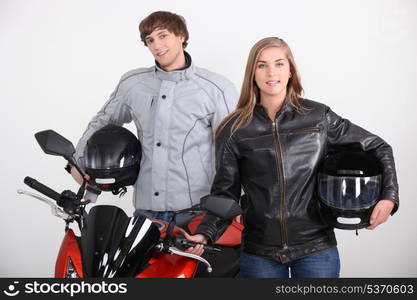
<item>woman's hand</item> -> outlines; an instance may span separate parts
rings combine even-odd
[[[380,200],[376,205],[373,210],[370,219],[370,223],[371,225],[367,227],[367,229],[372,230],[376,228],[379,225],[385,222],[388,218],[395,204],[394,201],[390,200]]]
[[[200,243],[200,245],[196,245],[195,247],[191,247],[185,250],[185,252],[201,256],[204,252],[203,245],[201,244],[207,244],[208,240],[208,239],[205,235],[201,234],[190,235],[185,232],[184,233],[184,237],[188,240],[193,242]]]

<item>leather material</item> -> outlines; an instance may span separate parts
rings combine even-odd
[[[240,246],[241,242],[241,238],[243,229],[243,224],[239,223],[235,217],[230,225],[224,232],[216,241],[215,244],[218,245],[230,247],[235,247]],[[201,222],[203,218],[202,214],[192,220],[188,225],[188,228],[191,233],[194,233],[198,226]]]
[[[301,103],[306,110],[300,113],[289,104],[285,104],[274,120],[270,119],[262,106],[257,103],[251,122],[230,135],[233,118],[219,134],[216,140],[216,174],[210,194],[231,197],[240,202],[243,212],[244,228],[242,236],[242,251],[286,262],[336,246],[336,241],[332,227],[322,220],[315,188],[317,171],[325,156],[334,151],[353,149],[372,152],[380,162],[383,172],[383,179],[381,199],[389,199],[396,202],[392,214],[398,209],[398,186],[392,149],[384,140],[334,113],[330,108],[323,104],[309,100],[303,99]],[[231,221],[221,219],[208,213],[195,232],[208,235],[214,242],[223,232]],[[247,195],[240,200],[241,186]]]

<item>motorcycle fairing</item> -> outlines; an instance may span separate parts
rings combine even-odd
[[[82,229],[81,242],[81,246],[83,261],[83,268],[85,277],[133,277],[142,271],[153,254],[154,248],[160,237],[160,232],[155,224],[150,220],[143,216],[133,217],[128,217],[123,210],[116,206],[104,205],[92,207],[86,218],[85,226]]]
[[[197,269],[198,261],[194,259],[166,253],[160,253],[156,252],[149,262],[149,265],[146,269],[136,276],[136,278],[193,278],[195,273]]]
[[[83,266],[82,262],[81,253],[78,242],[73,230],[69,229],[66,233],[61,245],[57,258],[55,266],[55,277],[60,278],[65,278],[67,272],[68,260],[71,260],[78,275],[78,276],[83,277]]]

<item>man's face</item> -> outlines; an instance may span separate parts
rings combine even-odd
[[[185,62],[182,45],[184,41],[184,37],[181,35],[177,36],[171,32],[166,29],[156,28],[152,33],[145,37],[145,41],[147,46],[151,52],[155,59],[159,64],[165,71],[170,71],[184,67]]]

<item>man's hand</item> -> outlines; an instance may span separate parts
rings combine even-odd
[[[367,229],[372,230],[374,229],[381,224],[387,221],[388,218],[393,209],[395,204],[394,201],[390,200],[380,200],[376,205],[373,210],[370,219],[370,223],[371,225],[367,227]]]
[[[71,166],[71,174],[75,181],[79,183],[81,185],[83,182],[83,178],[82,176],[74,166]],[[88,181],[90,180],[90,176],[84,172],[84,178]]]

